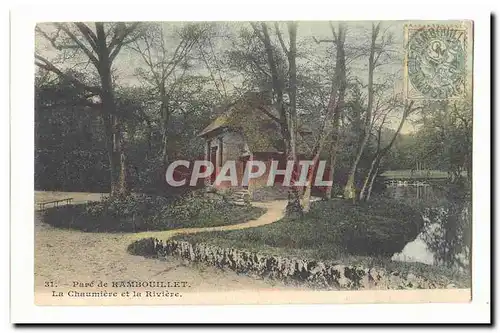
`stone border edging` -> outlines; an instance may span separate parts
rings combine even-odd
[[[293,281],[323,288],[351,290],[368,289],[429,289],[453,287],[445,282],[439,283],[431,281],[425,277],[417,276],[411,273],[403,277],[401,273],[396,271],[389,272],[381,268],[364,268],[356,265],[351,266],[318,261],[259,254],[255,252],[231,248],[223,248],[203,243],[192,244],[186,241],[169,240],[164,242],[155,238],[146,238],[135,242],[129,245],[128,250],[131,254],[146,256],[162,257],[173,256],[185,259],[189,261],[202,263],[224,269],[230,269],[238,273],[242,273],[289,282]]]

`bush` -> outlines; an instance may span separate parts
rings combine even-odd
[[[416,238],[424,226],[424,221],[419,211],[402,203],[389,200],[376,199],[370,202],[354,204],[349,201],[342,201],[338,200],[318,202],[313,204],[310,214],[304,218],[306,223],[312,219],[325,226],[326,229],[333,233],[334,241],[345,249],[348,253],[361,255],[370,254],[389,256],[402,250],[406,244]]]
[[[135,194],[125,197],[111,197],[99,202],[94,202],[83,205],[70,205],[51,208],[46,210],[43,215],[43,221],[57,227],[71,228],[89,232],[133,232],[153,230],[166,230],[187,227],[197,227],[214,226],[241,223],[255,218],[261,215],[265,210],[259,208],[238,206],[231,204],[220,198],[206,197],[201,190],[176,198],[169,198],[140,194]]]

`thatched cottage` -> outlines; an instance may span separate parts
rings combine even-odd
[[[250,93],[232,103],[217,107],[216,110],[219,115],[216,119],[200,132],[199,136],[205,139],[205,159],[211,161],[216,170],[206,182],[213,185],[216,178],[225,162],[231,160],[236,161],[236,169],[239,185],[243,177],[246,162],[250,160],[258,160],[266,163],[266,172],[259,178],[251,179],[248,185],[249,190],[265,186],[268,179],[272,161],[278,161],[278,169],[282,170],[286,169],[286,157],[284,151],[284,144],[278,124],[269,117],[266,112],[279,116],[264,93]],[[311,140],[312,132],[303,125],[299,126],[298,153],[303,157],[308,155],[309,148],[307,140]],[[226,188],[232,185],[228,182],[222,182],[216,188]],[[279,175],[275,177],[275,184],[280,184],[284,177]]]

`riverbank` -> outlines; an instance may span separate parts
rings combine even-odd
[[[243,251],[251,256],[255,254],[262,257],[267,257],[271,261],[296,261],[319,262],[334,266],[349,267],[364,270],[381,270],[390,275],[394,273],[398,276],[421,277],[425,280],[435,282],[436,286],[444,287],[450,285],[460,287],[470,287],[470,277],[445,268],[418,263],[392,261],[391,256],[402,251],[407,244],[417,238],[424,225],[420,212],[402,203],[391,200],[375,200],[371,202],[354,205],[348,201],[340,200],[314,202],[311,211],[300,219],[282,219],[272,224],[252,229],[226,232],[222,231],[198,234],[182,235],[175,237],[175,241],[188,242],[182,246],[197,248],[202,252],[208,248],[224,256],[224,252]],[[222,256],[220,261],[227,262]]]

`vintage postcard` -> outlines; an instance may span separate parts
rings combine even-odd
[[[473,106],[475,24],[472,19],[455,20],[183,21],[37,22],[34,28],[34,129],[34,155],[34,265],[33,294],[36,306],[296,304],[471,302],[472,296],[474,183],[477,176],[473,167],[473,125],[478,111]]]

